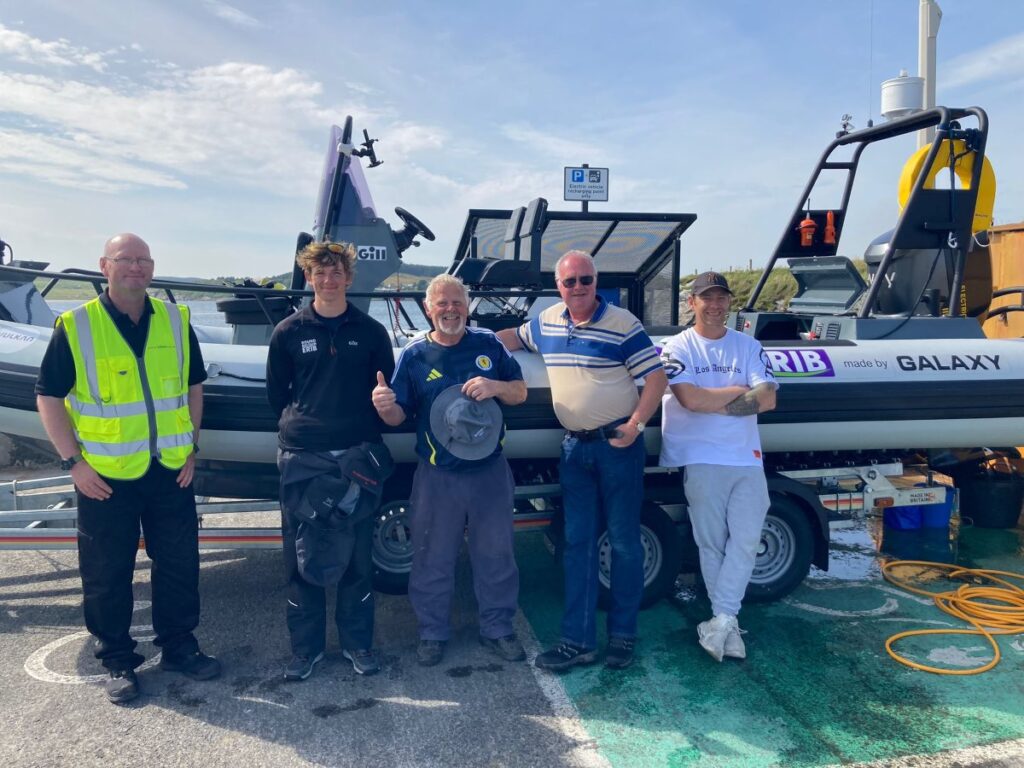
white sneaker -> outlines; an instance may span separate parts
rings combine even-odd
[[[738,626],[727,634],[724,645],[724,656],[739,659],[746,659],[746,654],[745,645],[741,635],[746,632],[740,629]]]
[[[698,625],[698,636],[700,645],[717,661],[721,662],[725,651],[726,640],[731,631],[738,630],[738,625],[736,617],[723,614],[718,614],[711,619]]]

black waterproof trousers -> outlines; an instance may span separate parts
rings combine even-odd
[[[147,553],[151,560],[152,622],[157,644],[165,658],[176,658],[197,652],[199,646],[193,634],[200,617],[198,534],[196,507],[192,487],[180,488],[176,481],[179,470],[169,470],[154,460],[146,474],[137,480],[123,481],[104,478],[114,493],[101,502],[78,493],[78,548],[86,627],[96,639],[96,657],[110,670],[135,669],[145,658],[134,651],[137,644],[130,634],[134,606],[133,577],[141,527]]]
[[[297,520],[288,512],[290,504],[298,503],[307,482],[288,485],[286,493],[282,495],[282,529],[284,562],[288,589],[287,606],[287,621],[293,655],[311,658],[323,651],[326,643],[327,589],[307,582],[299,572],[295,543]],[[336,589],[335,619],[341,648],[350,651],[372,648],[374,617],[374,598],[372,588],[372,557],[371,553],[374,517],[368,516],[353,526],[351,532],[355,540],[348,566]]]

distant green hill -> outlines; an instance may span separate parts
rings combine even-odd
[[[762,310],[785,308],[796,291],[796,283],[787,268],[777,268],[773,272],[757,303],[757,309]],[[423,291],[431,278],[444,271],[445,267],[402,262],[401,272],[388,278],[379,286],[391,290],[401,289],[413,291]],[[733,307],[742,306],[748,298],[761,274],[761,270],[732,270],[724,273],[734,293]],[[96,294],[91,284],[66,282],[57,285],[46,297],[58,300],[88,299]],[[192,282],[214,285],[225,285],[240,284],[244,278],[230,276],[223,276],[214,278],[185,278]],[[211,300],[224,295],[197,291],[176,291],[175,296],[187,300]],[[291,272],[286,272],[268,278],[270,282],[279,282],[285,285],[291,284]],[[690,275],[680,280],[684,292],[696,275]],[[853,261],[862,274],[866,276],[866,264],[860,260]],[[40,288],[47,282],[40,280],[36,283]]]
[[[759,310],[785,309],[796,292],[796,282],[789,269],[780,267],[773,270],[758,300],[755,308]],[[732,303],[734,309],[744,305],[751,294],[763,270],[733,270],[723,273],[728,281],[734,296]],[[867,266],[863,260],[852,260],[862,276],[867,277]],[[681,278],[681,287],[685,292],[697,274]]]

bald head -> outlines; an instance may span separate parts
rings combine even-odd
[[[150,257],[149,245],[137,235],[130,233],[122,233],[110,238],[105,244],[103,256],[106,258],[131,257]]]

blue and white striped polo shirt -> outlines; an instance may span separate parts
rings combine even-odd
[[[626,310],[607,303],[599,296],[599,305],[590,320],[577,324],[572,322],[564,303],[559,303],[545,310],[537,317],[517,329],[518,338],[525,348],[542,355],[547,368],[553,406],[560,423],[568,430],[590,430],[630,416],[639,400],[636,380],[662,368],[658,353],[638,319]]]

